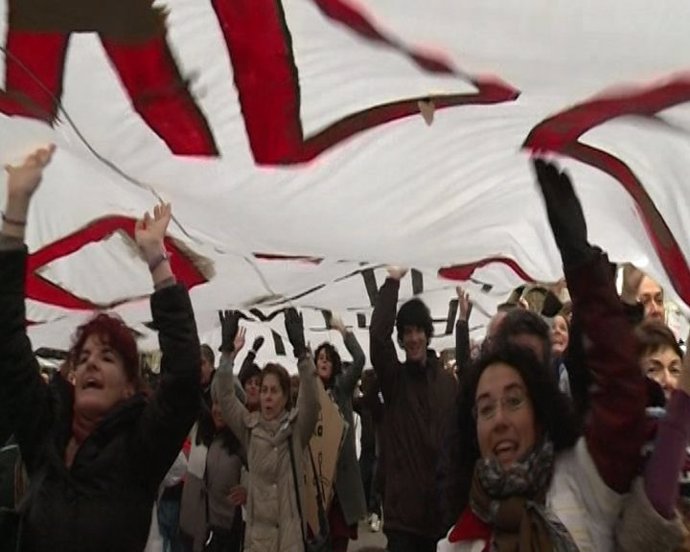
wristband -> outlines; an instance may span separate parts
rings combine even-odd
[[[9,224],[20,227],[25,227],[27,223],[26,220],[20,220],[11,218],[6,216],[5,213],[2,213],[2,221],[8,224]]]
[[[169,260],[169,257],[166,251],[163,251],[151,261],[147,264],[151,273],[157,268],[164,262]]]

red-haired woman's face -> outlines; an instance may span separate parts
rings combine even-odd
[[[106,342],[101,339],[97,334],[91,334],[86,339],[76,359],[74,374],[75,396],[75,410],[86,416],[102,416],[111,410],[114,406],[132,396],[135,391],[134,386],[127,377],[122,356]]]

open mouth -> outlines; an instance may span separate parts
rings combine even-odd
[[[83,390],[90,389],[96,389],[98,390],[103,389],[103,383],[98,380],[94,378],[87,378],[83,383],[81,387]]]
[[[496,457],[500,459],[514,455],[517,451],[517,443],[510,441],[501,441],[495,446],[493,450]]]

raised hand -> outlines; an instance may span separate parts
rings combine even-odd
[[[28,156],[20,166],[5,165],[5,169],[8,174],[7,193],[9,197],[19,198],[29,200],[40,184],[45,167],[50,163],[55,149],[54,144],[47,147],[39,149]]]
[[[239,327],[237,332],[233,341],[234,351],[237,353],[243,348],[246,342],[246,328],[242,327]]]
[[[464,291],[464,290],[461,286],[457,286],[456,291],[458,299],[458,317],[460,320],[469,321],[473,305],[468,293]]]
[[[539,159],[534,159],[533,164],[545,204],[549,222],[557,245],[560,251],[564,265],[573,266],[587,260],[592,249],[587,240],[587,227],[582,207],[567,173],[560,170],[556,164]]]
[[[153,216],[146,212],[142,218],[136,222],[135,229],[135,240],[141,251],[145,259],[150,265],[161,255],[165,255],[164,240],[168,225],[172,217],[172,209],[170,203],[162,203],[154,207]]]
[[[234,351],[234,341],[238,332],[239,322],[239,311],[229,310],[224,311],[218,311],[219,318],[221,326],[221,344],[219,348],[220,352],[231,353]]]
[[[388,266],[387,269],[388,273],[388,277],[397,280],[401,280],[405,276],[409,269],[405,268],[396,266]]]
[[[345,325],[341,317],[337,314],[333,313],[330,320],[330,328],[336,330],[344,335],[347,330]]]
[[[302,357],[308,350],[306,346],[302,319],[295,308],[288,308],[285,313],[285,325],[289,340],[293,348],[293,352],[296,358]]]

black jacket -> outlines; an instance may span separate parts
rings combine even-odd
[[[31,500],[25,520],[24,549],[28,551],[111,552],[136,552],[144,549],[149,531],[152,507],[159,484],[178,453],[199,411],[200,350],[192,308],[187,291],[180,284],[155,291],[151,299],[151,307],[163,354],[159,389],[149,400],[137,395],[116,407],[81,445],[70,468],[65,465],[65,450],[71,436],[73,393],[71,385],[58,381],[49,386],[43,382],[25,330],[24,281],[27,254],[25,248],[0,252],[0,382],[7,397],[9,417],[32,483]]]
[[[384,399],[382,466],[385,472],[384,513],[384,529],[402,531],[430,539],[442,538],[445,527],[440,511],[437,481],[438,464],[442,446],[452,422],[457,392],[457,385],[452,375],[443,369],[435,354],[429,350],[425,367],[407,362],[400,363],[392,338],[400,282],[389,278],[380,289],[372,317],[370,329],[370,356]]]

